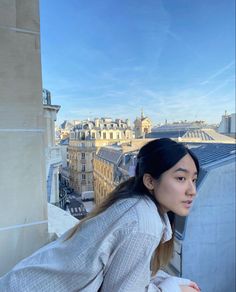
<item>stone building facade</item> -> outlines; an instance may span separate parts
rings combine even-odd
[[[152,122],[149,118],[144,116],[143,111],[140,118],[136,118],[136,120],[134,122],[134,126],[135,138],[145,138],[146,134],[151,133],[152,123]]]
[[[153,139],[134,139],[129,143],[124,143],[120,145],[116,145],[101,147],[95,155],[94,160],[94,190],[95,200],[96,204],[100,204],[104,200],[105,200],[111,191],[122,182],[128,179],[129,177],[134,175],[134,171],[136,163],[136,157],[139,150],[143,145],[152,140]]]
[[[222,117],[218,130],[219,133],[230,136],[231,137],[236,138],[236,115],[235,113],[229,114],[228,115],[226,111],[225,113]]]
[[[69,157],[69,181],[70,187],[72,187],[76,192],[80,193],[84,191],[93,191],[93,167],[92,163],[96,150],[95,142],[91,140],[85,141],[76,141],[70,140],[68,149]]]
[[[129,142],[132,140],[133,133],[130,126],[129,120],[116,119],[114,122],[111,118],[103,118],[99,119],[97,118],[92,121],[88,120],[83,121],[73,128],[70,133],[70,140],[68,149],[69,157],[69,171],[70,185],[76,192],[81,193],[85,191],[90,191],[94,190],[93,169],[93,160],[96,153],[100,147],[116,143]]]
[[[116,185],[115,181],[116,173],[116,169],[118,164],[121,159],[122,155],[122,148],[119,146],[107,146],[99,149],[97,153],[94,158],[94,188],[95,200],[96,204],[100,204],[103,200],[107,198],[108,194],[114,189]]]
[[[46,180],[45,144],[44,135],[45,131],[44,124],[45,120],[42,99],[42,89],[40,43],[39,0],[30,1],[0,1],[0,16],[1,22],[0,35],[1,49],[0,60],[1,82],[0,86],[1,94],[0,136],[1,142],[0,149],[2,170],[1,177],[0,192],[2,196],[2,202],[0,206],[1,221],[0,232],[0,276],[7,272],[20,260],[29,255],[48,242],[48,228]]]

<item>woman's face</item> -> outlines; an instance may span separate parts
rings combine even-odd
[[[153,184],[154,190],[154,195],[159,204],[162,211],[164,212],[171,211],[178,215],[183,216],[187,216],[190,210],[193,201],[196,195],[196,190],[197,170],[194,162],[190,155],[186,154],[179,162],[170,169],[162,174],[159,180],[154,180]]]

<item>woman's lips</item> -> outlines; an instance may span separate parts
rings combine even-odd
[[[186,200],[188,201],[183,201],[183,206],[184,204],[185,208],[190,208],[192,205],[192,201],[190,200]]]

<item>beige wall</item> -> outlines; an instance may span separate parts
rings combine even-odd
[[[68,147],[69,159],[70,184],[70,185],[76,192],[80,193],[84,191],[92,191],[93,189],[93,165],[92,163],[94,154],[95,154],[96,149],[93,141],[77,141],[80,142],[76,144],[70,141],[70,146]],[[86,179],[82,180],[82,176],[84,176],[85,174],[85,178]],[[82,167],[83,165],[85,166],[85,170],[84,171]],[[81,143],[83,143],[84,147],[81,147]],[[84,157],[82,157],[82,153],[84,153]]]
[[[143,118],[141,119],[137,118],[134,122],[134,128],[135,134],[135,138],[139,138],[139,137],[143,136],[143,135],[151,132],[152,123],[150,119],[148,118]]]
[[[41,246],[47,241],[47,215],[45,162],[43,136],[44,135],[43,122],[41,71],[39,27],[39,13],[38,0],[10,1],[0,1],[0,42],[1,46],[0,57],[0,104],[0,147],[1,175],[0,194],[1,198],[0,211],[0,264],[0,275],[4,273],[9,269],[20,259],[28,255]]]
[[[108,162],[109,161],[104,161],[95,156],[94,161],[94,187],[95,203],[99,205],[102,201],[106,199],[109,193],[115,188],[114,179],[114,168],[113,164]]]

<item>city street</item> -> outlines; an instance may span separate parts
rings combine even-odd
[[[66,207],[66,210],[69,210],[72,216],[76,217],[78,219],[82,219],[86,216],[88,212],[87,212],[83,203],[80,196],[77,193],[73,192],[70,194],[68,194],[68,198],[70,202]]]

